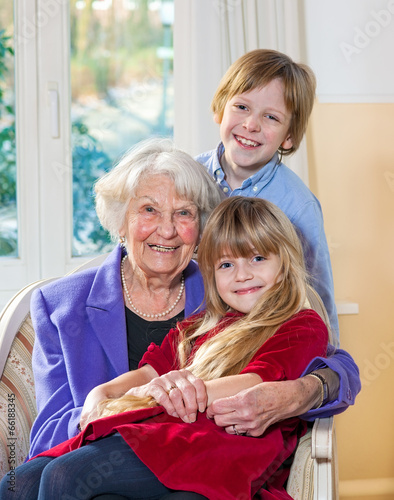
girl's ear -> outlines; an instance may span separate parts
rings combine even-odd
[[[281,144],[282,149],[287,150],[292,148],[293,146],[293,142],[291,137],[290,134],[286,137],[286,138]]]

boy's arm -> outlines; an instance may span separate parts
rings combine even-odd
[[[329,250],[324,228],[324,224],[323,217],[320,205],[316,199],[305,204],[291,220],[295,227],[302,243],[307,270],[312,280],[312,285],[319,295],[322,300],[327,311],[330,322],[332,332],[335,339],[335,343],[339,345],[339,326],[334,294],[334,287],[332,270]]]

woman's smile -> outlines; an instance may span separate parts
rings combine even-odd
[[[179,246],[166,246],[154,244],[148,244],[149,247],[153,250],[163,253],[173,252],[179,248]]]

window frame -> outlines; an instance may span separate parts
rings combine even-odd
[[[18,229],[18,256],[14,258],[5,257],[0,259],[0,303],[4,304],[13,294],[30,282],[37,280],[40,276],[40,269],[37,265],[39,258],[39,204],[36,194],[38,190],[38,141],[37,118],[38,103],[37,96],[37,45],[34,31],[28,30],[29,26],[28,19],[33,19],[36,11],[35,3],[28,0],[19,0],[14,7],[15,57],[15,93],[16,97],[15,115],[17,146],[17,207]]]
[[[71,257],[72,219],[72,168],[70,138],[70,122],[69,35],[68,31],[69,7],[68,2],[57,0],[50,3],[43,0],[20,0],[15,3],[14,11],[16,123],[17,155],[17,207],[18,229],[18,257],[4,257],[0,259],[0,307],[4,305],[16,292],[31,282],[47,277],[61,276],[78,265],[82,259]],[[55,92],[55,101],[51,100],[50,91]],[[57,120],[59,133],[53,130]]]

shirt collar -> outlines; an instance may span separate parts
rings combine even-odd
[[[270,161],[262,168],[252,176],[244,180],[240,189],[252,188],[258,184],[260,184],[260,188],[267,184],[271,179],[281,162],[280,161],[278,152],[277,151]],[[216,152],[213,159],[212,172],[216,181],[220,184],[224,183],[228,186],[224,178],[225,175],[220,163],[220,159],[225,151],[224,145],[221,141],[216,149]]]

